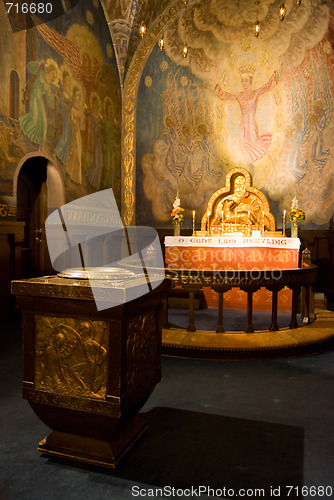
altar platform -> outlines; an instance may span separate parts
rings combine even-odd
[[[300,239],[296,238],[256,236],[252,237],[246,237],[241,233],[232,233],[227,235],[217,236],[193,236],[165,237],[165,259],[166,265],[169,269],[209,271],[233,271],[237,273],[241,271],[251,271],[255,275],[260,271],[277,272],[278,277],[281,270],[298,268],[299,262]],[[224,298],[226,307],[232,309],[245,309],[247,302],[247,293],[237,288],[233,288],[225,293]],[[271,292],[263,287],[253,294],[254,307],[258,310],[271,310],[272,296]],[[292,294],[290,289],[284,288],[278,292],[278,310],[282,312],[290,312]],[[202,287],[208,307],[218,308],[218,293],[207,287]]]
[[[220,335],[213,331],[199,330],[192,332],[173,326],[162,331],[162,355],[184,358],[226,360],[275,359],[300,356],[322,352],[329,349],[333,349],[334,343],[334,311],[320,309],[315,311],[315,321],[308,324],[301,324],[294,329],[284,328],[274,333],[268,330],[257,331],[251,334],[240,331],[226,332]]]

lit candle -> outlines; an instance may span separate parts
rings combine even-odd
[[[208,210],[207,213],[207,234],[208,236],[210,231],[209,218],[210,213]]]
[[[193,210],[193,235],[195,235],[195,210]]]
[[[282,236],[285,236],[285,232],[286,218],[286,210],[284,210],[283,215],[283,227]]]

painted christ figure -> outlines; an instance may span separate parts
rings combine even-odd
[[[247,163],[251,164],[265,155],[270,147],[272,139],[272,133],[267,133],[259,136],[258,128],[255,119],[257,104],[259,97],[272,90],[278,83],[278,71],[274,72],[266,84],[256,90],[252,90],[252,83],[253,77],[252,72],[248,71],[241,72],[241,82],[243,89],[241,92],[231,93],[225,92],[218,83],[215,87],[214,94],[220,99],[226,101],[236,100],[240,107],[241,114],[240,137],[241,148]]]

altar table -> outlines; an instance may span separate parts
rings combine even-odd
[[[172,269],[197,270],[234,271],[250,270],[255,272],[259,270],[278,271],[282,269],[289,269],[298,268],[300,242],[299,238],[275,237],[244,237],[240,235],[217,236],[213,237],[191,236],[165,237],[165,261],[168,268]],[[247,294],[240,289],[232,289],[224,294],[225,305],[232,309],[243,309],[247,302]],[[262,288],[254,294],[254,306],[259,310],[271,310],[271,292]],[[278,293],[278,307],[281,312],[289,311],[291,306],[291,290],[285,288]],[[211,289],[203,288],[207,303],[209,307],[218,307],[218,294]]]

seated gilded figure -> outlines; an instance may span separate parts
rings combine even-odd
[[[242,232],[245,236],[250,235],[253,230],[268,231],[272,232],[275,231],[275,221],[274,217],[270,212],[268,200],[262,192],[252,186],[252,179],[250,174],[246,169],[236,168],[227,173],[225,187],[218,190],[211,197],[208,203],[207,210],[201,221],[201,230],[213,236],[234,232]]]

